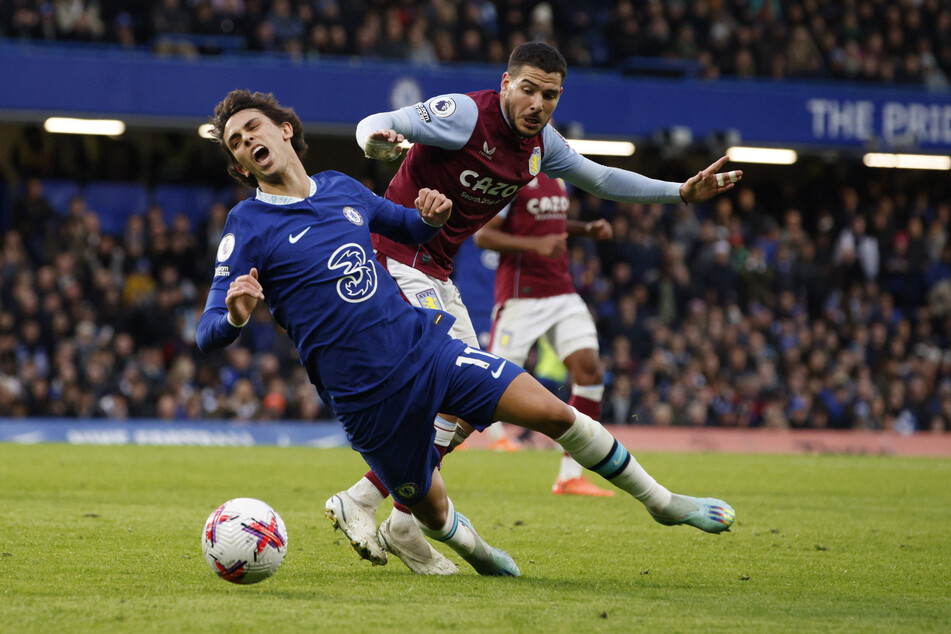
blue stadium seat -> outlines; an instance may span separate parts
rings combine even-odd
[[[8,230],[12,221],[12,197],[10,193],[10,188],[6,185],[4,181],[0,180],[0,232]]]
[[[185,213],[196,224],[206,218],[210,207],[219,197],[214,188],[197,185],[178,185],[168,184],[156,186],[153,191],[152,201],[162,208],[164,218],[167,224],[171,225],[173,218],[180,213]]]
[[[61,215],[67,215],[70,201],[74,196],[81,194],[81,188],[78,182],[69,180],[59,179],[44,179],[42,181],[44,194],[47,200],[56,212]]]
[[[119,236],[124,230],[128,218],[132,215],[146,213],[148,202],[148,195],[147,190],[143,185],[136,183],[103,181],[90,183],[86,186],[83,193],[89,209],[99,214],[102,232]]]
[[[238,35],[221,35],[182,33],[167,33],[163,32],[156,35],[151,44],[153,47],[165,44],[189,44],[198,48],[212,51],[231,52],[241,51],[246,48],[246,38]]]

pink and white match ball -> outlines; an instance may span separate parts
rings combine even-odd
[[[214,573],[227,581],[239,584],[253,584],[272,576],[280,567],[287,551],[287,533],[283,519],[267,504],[254,498],[237,498],[225,502],[211,514],[205,524],[202,535],[202,550],[205,558]]]

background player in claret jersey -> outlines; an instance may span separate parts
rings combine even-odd
[[[597,334],[592,317],[584,301],[575,291],[568,267],[567,236],[586,236],[607,241],[613,234],[611,226],[604,218],[589,223],[567,219],[569,200],[564,183],[541,173],[520,192],[514,200],[475,234],[475,245],[501,253],[495,281],[495,298],[489,351],[524,367],[531,349],[538,340],[544,338],[568,369],[572,385],[569,403],[595,420],[599,420],[604,389]],[[583,468],[565,452],[552,491],[557,494],[603,496],[614,496],[613,491],[600,488],[583,478]],[[488,433],[505,434],[502,423],[495,423]]]
[[[348,176],[330,171],[308,176],[299,157],[306,150],[301,123],[292,110],[280,106],[272,96],[234,90],[214,109],[213,132],[229,160],[229,170],[237,179],[258,189],[255,196],[237,204],[228,215],[217,254],[213,282],[197,330],[197,343],[203,352],[227,346],[235,340],[260,300],[266,301],[272,315],[294,341],[309,378],[339,418],[351,443],[395,496],[415,516],[415,523],[427,536],[445,542],[481,574],[518,576],[519,569],[508,553],[488,545],[450,501],[437,466],[440,456],[433,446],[433,419],[438,410],[462,416],[480,430],[499,418],[545,434],[559,442],[572,455],[642,502],[659,523],[690,524],[710,533],[728,530],[734,521],[733,509],[720,500],[677,496],[657,483],[598,422],[560,401],[518,366],[448,336],[454,317],[442,311],[421,309],[404,301],[396,284],[372,257],[371,230],[408,244],[430,239],[451,214],[452,203],[438,191],[421,188],[411,209],[378,197]]]
[[[716,173],[727,160],[725,156],[682,183],[660,181],[632,172],[603,166],[578,155],[548,123],[561,96],[567,71],[563,56],[550,45],[530,41],[513,50],[499,89],[437,96],[413,106],[368,116],[357,125],[356,140],[369,158],[394,160],[402,155],[401,143],[406,139],[414,143],[385,193],[386,198],[408,205],[422,186],[435,188],[453,200],[453,214],[436,237],[421,245],[400,244],[380,234],[373,237],[378,259],[388,270],[413,305],[444,309],[457,318],[450,334],[477,348],[477,336],[457,289],[449,279],[452,262],[462,243],[497,213],[526,185],[542,172],[567,181],[600,197],[622,201],[671,203],[700,202],[732,188],[743,172]],[[328,517],[357,546],[356,551],[375,564],[386,563],[386,550],[398,555],[414,572],[435,573],[445,566],[445,558],[423,541],[406,509],[398,506],[376,532],[375,513],[388,492],[372,471],[346,491],[331,497],[324,506]],[[437,446],[444,451],[456,434],[456,422],[447,416],[435,420]]]

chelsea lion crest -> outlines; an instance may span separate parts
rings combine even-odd
[[[415,483],[409,482],[411,483],[405,483],[397,487],[396,493],[403,499],[411,499],[417,496],[419,492],[419,486]]]
[[[346,218],[352,223],[359,226],[363,225],[364,221],[360,213],[354,208],[350,206],[345,206],[343,209],[343,213]]]
[[[541,158],[541,150],[539,147],[535,147],[531,156],[529,160],[529,172],[532,176],[536,176],[540,172]]]

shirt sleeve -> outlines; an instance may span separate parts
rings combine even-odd
[[[543,131],[545,147],[541,168],[544,173],[553,178],[560,178],[586,191],[604,199],[628,202],[651,203],[683,203],[680,193],[681,183],[670,182],[649,178],[638,173],[605,166],[586,158],[569,146],[567,141],[549,124]]]
[[[360,184],[353,181],[362,191],[365,207],[368,211],[370,230],[397,242],[408,244],[420,244],[430,241],[439,231],[442,226],[433,226],[426,223],[415,208],[404,207],[377,195]]]
[[[392,129],[401,134],[411,142],[452,150],[460,149],[467,143],[475,127],[478,117],[478,106],[470,96],[454,93],[439,96],[398,110],[370,115],[359,122],[356,131],[356,139],[360,148],[364,149],[370,133],[383,129]]]
[[[228,216],[217,252],[214,275],[204,311],[197,325],[196,342],[200,350],[205,353],[228,346],[237,338],[242,330],[228,322],[228,311],[225,299],[231,283],[237,276],[248,273],[253,266],[260,266],[256,252],[257,248],[256,235],[247,222],[232,213]]]

